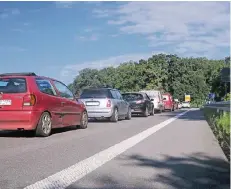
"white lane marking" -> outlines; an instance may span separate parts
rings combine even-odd
[[[96,169],[114,158],[140,142],[145,139],[159,130],[163,128],[181,116],[185,114],[191,110],[187,110],[187,111],[181,113],[172,118],[169,119],[146,130],[117,144],[92,156],[73,165],[40,181],[37,182],[24,188],[25,189],[63,189],[67,187],[73,183],[79,180]]]

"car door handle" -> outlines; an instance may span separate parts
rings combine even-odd
[[[61,102],[61,106],[64,106],[65,102]]]

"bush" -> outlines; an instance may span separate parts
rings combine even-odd
[[[224,100],[226,101],[230,101],[230,93],[227,93]]]
[[[230,159],[230,118],[230,112],[226,112],[221,110],[217,111],[217,109],[206,107],[202,109],[203,110],[205,117],[212,130],[214,134],[218,140],[220,145],[228,159],[229,161]]]
[[[223,112],[217,120],[216,118],[216,124],[219,128],[223,128],[222,129],[228,136],[230,133],[230,113],[228,112]]]

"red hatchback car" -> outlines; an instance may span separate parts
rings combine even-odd
[[[174,111],[174,101],[172,95],[170,93],[166,93],[161,96],[163,96],[163,100],[165,109],[166,110]]]
[[[38,76],[34,73],[8,73],[6,74],[0,74],[0,130],[34,130],[37,137],[38,136],[50,136],[52,128],[58,128],[75,125],[83,129],[87,128],[88,122],[88,115],[84,104],[76,100],[73,94],[68,88],[68,87],[61,82],[51,78]]]

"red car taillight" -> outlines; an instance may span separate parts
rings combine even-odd
[[[108,100],[106,106],[107,107],[111,107],[111,100]]]
[[[36,102],[36,98],[35,95],[31,94],[24,96],[23,99],[23,106],[34,106]]]

